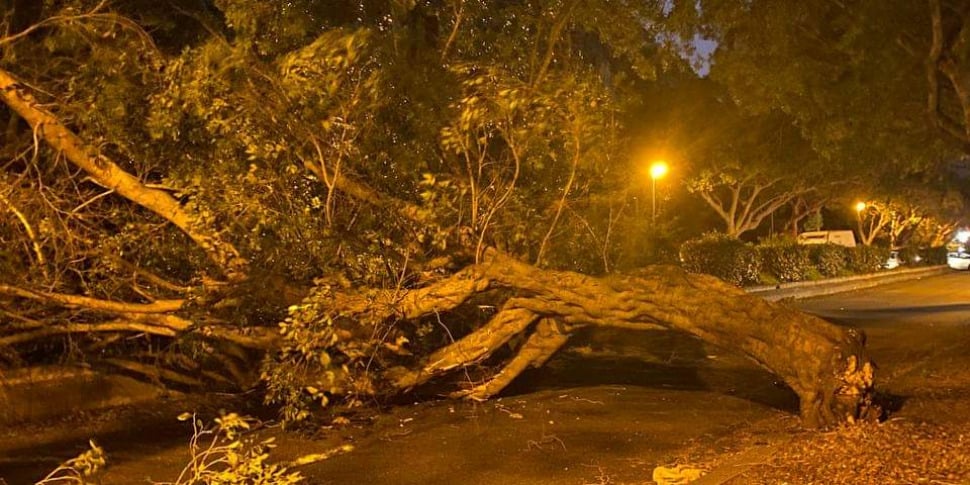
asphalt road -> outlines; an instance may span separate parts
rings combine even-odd
[[[798,301],[797,306],[804,310],[830,320],[847,324],[869,327],[885,324],[900,323],[932,326],[941,325],[966,325],[970,320],[970,272],[959,272],[953,271],[940,276],[934,276],[876,287],[870,289]]]
[[[442,401],[395,407],[365,422],[334,430],[323,430],[312,437],[270,429],[268,433],[277,435],[276,457],[287,460],[350,442],[356,450],[300,469],[312,484],[514,484],[650,483],[654,466],[693,462],[705,453],[722,453],[737,444],[738,433],[759,436],[755,441],[766,442],[795,423],[796,401],[791,391],[742,357],[672,332],[613,332],[591,334],[554,358],[547,366],[524,375],[503,398],[480,403]],[[795,303],[800,308],[840,324],[864,329],[870,351],[878,365],[877,382],[898,419],[925,419],[967,427],[970,405],[970,273],[955,273]],[[101,436],[111,464],[103,484],[145,483],[145,477],[167,481],[186,462],[185,440],[159,442],[151,438],[175,426],[174,414],[132,430],[123,414],[44,427],[0,431],[0,477],[17,468],[18,476],[7,475],[9,485],[22,482],[82,448],[89,436]],[[118,439],[119,427],[128,433]]]
[[[944,275],[883,286],[867,290],[798,302],[800,308],[834,322],[863,329],[867,337],[867,347],[877,366],[877,388],[893,398],[899,408],[893,416],[902,419],[924,419],[966,423],[970,417],[970,306],[970,272],[952,272]]]

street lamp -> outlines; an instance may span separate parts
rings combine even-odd
[[[856,203],[854,207],[857,213],[857,220],[858,226],[859,236],[865,244],[865,235],[863,229],[863,221],[862,212],[869,206],[864,202],[861,201]]]
[[[656,184],[657,180],[664,177],[669,172],[669,167],[667,163],[663,161],[655,161],[650,167],[650,174],[652,181],[652,222],[656,222]]]

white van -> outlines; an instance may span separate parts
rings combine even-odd
[[[856,242],[853,231],[849,230],[837,230],[833,231],[812,231],[800,233],[797,237],[798,244],[835,244],[847,247],[856,247]]]
[[[958,251],[959,252],[949,252],[947,255],[947,264],[949,268],[956,270],[970,270],[970,254]]]

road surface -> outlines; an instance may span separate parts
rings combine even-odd
[[[834,322],[863,329],[867,336],[867,346],[877,365],[877,383],[879,389],[894,399],[900,408],[895,416],[906,419],[931,418],[935,420],[952,420],[966,423],[970,414],[970,302],[970,273],[964,271],[884,286],[868,290],[797,302],[800,308]]]
[[[667,332],[628,332],[594,333],[554,358],[547,366],[523,376],[503,398],[480,403],[442,401],[398,406],[338,430],[323,430],[310,437],[268,429],[278,436],[277,456],[287,460],[344,443],[354,444],[355,451],[300,469],[312,484],[475,484],[648,483],[655,466],[698,460],[705,454],[721,453],[736,445],[739,432],[765,442],[793,425],[797,402],[792,392],[742,357],[706,345],[690,337]],[[899,419],[928,419],[966,427],[970,410],[970,273],[951,274],[794,303],[801,308],[840,324],[863,328],[872,355],[878,366],[877,383]],[[144,483],[145,477],[169,481],[186,460],[184,439],[152,440],[155,436],[176,434],[175,408],[170,415],[158,411],[158,420],[141,420],[138,429],[117,433],[126,426],[125,415],[0,432],[0,474],[10,485],[22,483],[82,449],[89,436],[101,436],[112,466],[103,480],[105,484]]]

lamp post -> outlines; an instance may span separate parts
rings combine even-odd
[[[863,223],[862,212],[867,208],[867,204],[861,201],[856,203],[854,207],[857,213],[857,219],[859,232],[859,236],[865,245],[865,235],[863,232]]]
[[[656,186],[657,180],[664,177],[669,172],[669,167],[667,163],[663,161],[655,161],[650,167],[650,174],[652,181],[652,222],[655,223],[656,219]]]

